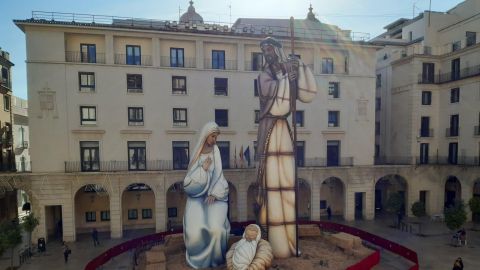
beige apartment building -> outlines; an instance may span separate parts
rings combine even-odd
[[[273,36],[282,41],[285,51],[290,52],[288,20],[239,18],[233,25],[206,23],[191,4],[179,21],[162,21],[87,15],[33,12],[31,19],[14,21],[26,35],[30,132],[29,147],[32,163],[32,173],[17,175],[6,181],[29,195],[34,211],[42,218],[36,235],[50,239],[62,235],[64,240],[74,241],[79,233],[90,232],[94,227],[116,238],[121,237],[133,229],[148,228],[160,231],[181,226],[185,196],[181,186],[191,150],[196,141],[200,128],[208,121],[215,121],[222,127],[219,142],[226,177],[230,184],[230,221],[254,220],[256,115],[259,105],[255,81],[263,64],[259,43],[265,36]],[[375,124],[375,53],[381,47],[365,42],[366,36],[323,23],[314,17],[311,7],[305,19],[295,20],[295,54],[314,70],[319,92],[311,104],[298,103],[298,112],[299,214],[299,218],[319,220],[329,205],[335,215],[351,221],[356,218],[373,219],[382,208],[382,202],[377,208],[376,201],[384,202],[391,192],[404,192],[407,210],[414,201],[424,198],[429,215],[443,210],[444,187],[436,178],[447,179],[450,173],[456,173],[463,182],[469,172],[456,167],[436,169],[427,166],[420,172],[410,165],[374,166]],[[471,187],[462,189],[462,198],[472,197]],[[240,160],[240,152],[244,153],[244,160]]]
[[[480,165],[480,44],[478,36],[480,27],[480,2],[476,0],[466,0],[446,12],[425,11],[412,19],[399,19],[384,27],[387,31],[370,42],[384,47],[377,52],[376,97],[376,131],[375,148],[376,164],[449,165],[467,167]],[[454,175],[450,175],[445,185],[445,205],[451,204],[458,199],[464,184]],[[474,196],[480,196],[480,186],[478,173],[471,178],[476,183],[465,183],[474,186],[473,191]]]

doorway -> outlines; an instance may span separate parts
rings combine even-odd
[[[46,206],[45,209],[45,223],[47,234],[47,240],[48,242],[55,241],[62,241],[63,237],[63,233],[62,210],[62,206],[60,205],[55,205],[51,206]]]
[[[364,199],[364,192],[356,192],[355,195],[355,219],[358,220],[362,220],[363,218]]]

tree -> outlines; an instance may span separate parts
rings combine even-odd
[[[386,203],[386,211],[392,213],[397,214],[398,218],[397,226],[399,226],[400,225],[401,217],[403,214],[402,212],[404,208],[404,196],[401,195],[403,194],[397,193],[392,193],[388,198],[387,202]]]
[[[480,220],[480,197],[472,197],[469,201],[469,207],[472,213],[472,217],[474,224],[474,226],[475,228],[478,222],[479,224]]]
[[[22,218],[22,222],[21,224],[24,231],[28,233],[28,242],[29,252],[31,252],[31,237],[32,233],[37,226],[39,225],[39,221],[37,217],[35,217],[34,213],[30,212],[30,213]]]
[[[456,201],[453,206],[446,208],[444,212],[446,226],[452,231],[457,230],[463,226],[467,219],[467,214],[465,209],[465,205],[463,201]]]
[[[13,263],[14,249],[17,245],[21,244],[22,240],[21,228],[18,222],[14,221],[15,222],[7,222],[9,221],[1,223],[0,226],[0,247],[1,245],[0,251],[4,252],[5,250],[10,249],[11,251],[11,265],[10,269],[13,269]]]
[[[414,216],[418,218],[424,217],[426,214],[425,204],[424,203],[420,201],[417,201],[412,205],[411,210]],[[419,228],[419,235],[422,235],[422,222],[420,221],[418,222]]]

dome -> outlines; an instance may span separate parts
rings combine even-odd
[[[195,8],[193,6],[193,1],[189,1],[190,5],[188,8],[187,12],[183,14],[180,18],[180,23],[203,23],[203,19],[199,14],[195,12]]]

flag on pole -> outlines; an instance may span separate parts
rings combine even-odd
[[[234,153],[234,158],[233,163],[234,161],[234,167],[237,168],[236,153],[236,144],[235,146],[234,150],[235,148]]]
[[[248,145],[245,151],[244,150],[244,155],[245,159],[247,162],[248,167],[250,167],[250,152],[249,147]]]
[[[242,145],[239,152],[239,157],[240,167],[243,168],[244,166],[244,162],[243,149],[243,145]]]

